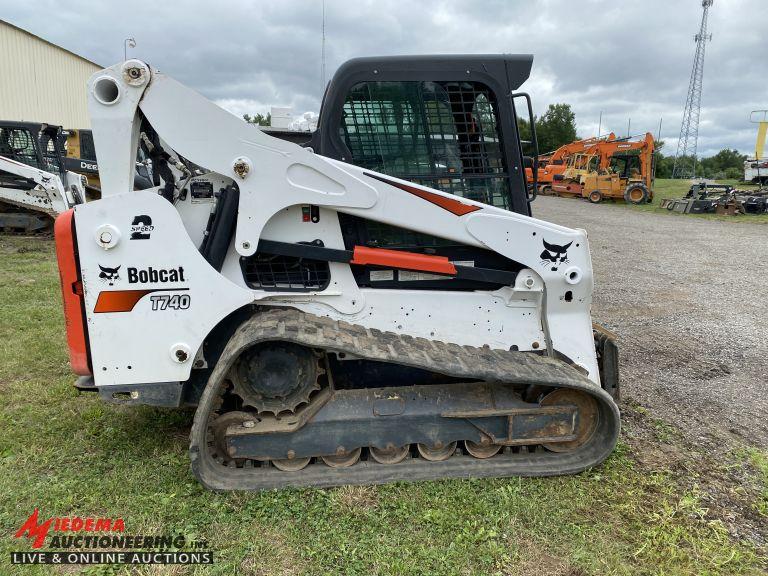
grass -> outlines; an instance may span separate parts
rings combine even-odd
[[[741,460],[747,463],[755,473],[754,479],[757,481],[759,495],[752,504],[753,509],[755,510],[768,521],[768,454],[755,448],[747,448],[736,456],[741,456]]]
[[[29,549],[29,542],[11,537],[36,506],[42,516],[89,515],[124,518],[127,534],[179,534],[208,540],[217,561],[212,567],[160,567],[134,570],[139,574],[451,574],[555,574],[573,576],[600,574],[760,574],[768,567],[764,551],[733,538],[722,522],[709,516],[698,489],[679,482],[671,470],[645,470],[632,453],[641,448],[625,433],[614,455],[599,468],[577,476],[540,479],[453,480],[372,487],[217,494],[204,491],[190,475],[186,451],[191,412],[106,405],[93,395],[77,395],[68,366],[53,250],[49,240],[0,237],[0,398],[0,574],[11,573],[8,552]],[[765,484],[767,453],[750,450],[753,477]],[[85,574],[125,573],[129,569],[90,567]],[[19,574],[48,574],[46,567],[25,566]],[[675,435],[658,425],[667,438]]]
[[[634,206],[628,205],[623,202],[605,202],[606,205],[611,205],[628,209],[671,215],[713,220],[719,220],[733,222],[744,222],[760,224],[768,224],[768,213],[758,215],[748,214],[733,216],[710,214],[688,214],[682,215],[660,207],[662,200],[668,198],[684,198],[690,187],[690,180],[656,179],[653,190],[654,196],[652,203]],[[739,189],[755,190],[758,186],[741,183],[736,180],[721,180],[716,183],[729,184]]]

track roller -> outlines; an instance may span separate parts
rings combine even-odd
[[[467,439],[464,444],[467,453],[476,458],[483,459],[489,458],[497,454],[502,448],[500,445],[490,443],[476,443]]]
[[[345,468],[353,465],[359,461],[362,449],[361,447],[354,450],[333,456],[322,456],[321,458],[325,464],[333,468]]]
[[[417,444],[417,448],[420,455],[426,460],[436,462],[447,460],[449,458],[454,454],[457,446],[457,442],[452,442],[444,446],[422,444],[422,443]]]
[[[401,447],[396,447],[391,445],[383,449],[374,447],[370,447],[370,455],[373,460],[382,464],[396,464],[401,462],[408,457],[410,450],[410,445],[406,445]]]
[[[271,461],[274,466],[280,470],[287,472],[293,472],[301,470],[307,466],[312,458],[306,457],[304,458],[289,458]]]

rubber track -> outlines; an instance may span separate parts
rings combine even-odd
[[[576,473],[600,463],[610,454],[618,438],[620,426],[619,410],[610,395],[568,364],[552,358],[529,353],[463,346],[372,329],[309,314],[291,308],[277,308],[259,312],[240,326],[228,342],[199,401],[190,436],[190,455],[193,473],[207,487],[214,490],[259,490],[293,486],[332,486],[348,484],[365,484],[458,477],[546,476]],[[210,416],[215,412],[225,376],[241,352],[257,342],[286,341],[331,352],[343,352],[367,360],[389,362],[432,371],[450,376],[492,382],[572,388],[585,391],[598,399],[599,423],[592,440],[573,453],[556,453],[542,451],[513,453],[506,449],[488,460],[456,455],[443,462],[430,462],[414,458],[395,465],[383,465],[370,460],[342,469],[334,469],[319,461],[298,472],[284,472],[266,464],[250,463],[242,468],[222,465],[207,453],[207,433]]]
[[[13,205],[0,201],[0,235],[7,236],[53,237],[53,226],[55,218],[46,213],[31,210]],[[9,215],[20,214],[34,216],[43,216],[47,217],[48,221],[45,227],[36,229],[3,226],[3,215]]]

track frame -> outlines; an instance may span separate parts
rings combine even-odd
[[[424,480],[454,477],[550,476],[576,473],[599,464],[611,453],[618,439],[620,428],[619,410],[610,395],[578,371],[561,361],[535,354],[461,346],[372,330],[287,308],[261,310],[237,329],[225,348],[201,397],[190,436],[190,456],[193,473],[203,485],[212,490],[255,490],[309,486],[325,487],[348,484],[375,484],[396,481]],[[591,438],[574,451],[557,453],[545,450],[541,441],[518,448],[507,448],[491,458],[481,459],[457,454],[441,462],[429,462],[424,459],[411,457],[397,464],[379,464],[371,458],[343,469],[331,468],[318,460],[299,472],[279,470],[268,463],[254,460],[216,460],[210,427],[222,413],[222,397],[227,387],[225,377],[241,353],[253,344],[274,340],[291,342],[332,352],[346,352],[362,358],[433,370],[447,375],[512,385],[539,386],[551,389],[566,388],[585,392],[597,401],[597,427]]]

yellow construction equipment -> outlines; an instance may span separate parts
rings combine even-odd
[[[651,133],[646,133],[642,140],[631,141],[626,139],[606,141],[599,141],[585,148],[584,152],[571,157],[567,167],[560,177],[556,176],[552,184],[552,190],[556,195],[587,198],[590,202],[597,203],[607,198],[614,199],[622,199],[629,203],[638,204],[649,202],[653,199],[653,178],[654,140]]]

